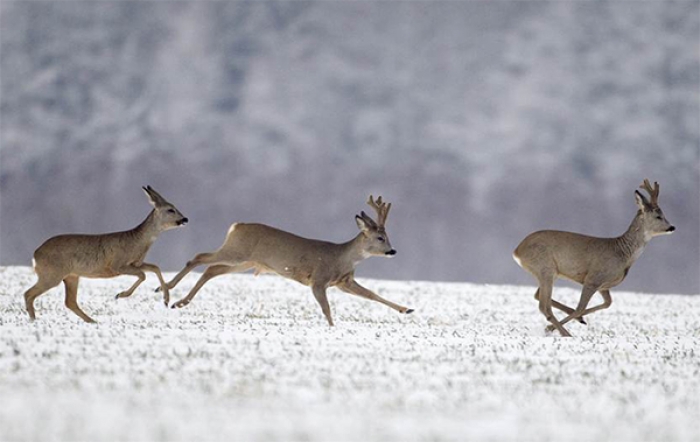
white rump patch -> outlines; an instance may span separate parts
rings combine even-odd
[[[514,253],[513,252],[512,256],[516,263],[522,268],[523,268],[522,263],[519,257]]]
[[[36,261],[33,257],[32,259],[32,267],[35,272],[36,272]]]
[[[227,233],[227,236],[231,235],[234,231],[238,223],[235,223],[231,225]]]

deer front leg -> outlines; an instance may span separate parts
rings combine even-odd
[[[163,300],[166,307],[169,305],[169,289],[167,285],[164,280],[162,273],[158,266],[148,263],[142,263],[139,267],[140,269],[154,273],[155,273],[160,283],[160,286],[163,292]]]
[[[598,286],[588,285],[584,285],[579,302],[575,311],[570,314],[562,320],[560,322],[561,326],[567,323],[571,320],[580,317],[584,315],[589,302],[591,298],[598,288]]]
[[[612,303],[612,299],[609,290],[600,290],[599,292],[603,298],[603,302],[600,304],[594,307],[586,309],[582,312],[578,313],[575,311],[571,313],[571,320],[576,319],[581,321],[582,317],[590,314],[596,311],[609,308]],[[568,322],[569,318],[565,318],[562,323]]]
[[[146,278],[144,270],[155,273],[161,284],[161,288],[163,291],[165,305],[167,306],[169,301],[169,292],[160,270],[156,265],[147,263],[142,263],[138,265],[131,264],[121,268],[117,271],[121,274],[137,276],[137,281],[127,290],[116,295],[117,299],[131,296],[137,288]]]
[[[138,278],[136,282],[127,290],[119,293],[116,295],[115,299],[123,298],[131,296],[136,289],[146,278],[144,272],[138,268],[132,265],[129,265],[124,267],[117,270],[119,274],[126,275],[132,275]]]
[[[612,303],[612,299],[609,290],[600,290],[599,292],[603,298],[603,303],[599,305],[586,310],[582,313],[581,317],[599,310],[606,309],[610,307]]]
[[[324,314],[330,326],[334,326],[334,324],[331,316],[331,312],[328,300],[327,301],[326,286],[314,285],[312,288],[313,293],[317,301],[321,307]]]
[[[553,299],[551,299],[552,306],[568,314],[574,313],[574,309],[568,306]],[[583,317],[576,318],[577,321],[585,325],[588,325],[583,318]],[[534,296],[535,300],[539,300],[539,287]]]
[[[368,299],[382,303],[401,313],[410,314],[415,310],[398,305],[381,297],[357,283],[353,278],[352,280],[342,282],[336,286],[342,291]]]

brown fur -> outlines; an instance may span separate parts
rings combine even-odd
[[[37,297],[64,281],[66,296],[66,307],[87,322],[96,322],[81,310],[77,303],[77,290],[80,277],[95,278],[109,278],[121,275],[133,275],[139,279],[126,291],[118,294],[117,298],[129,297],[145,278],[144,271],[150,271],[156,274],[164,290],[164,299],[166,306],[169,301],[169,294],[159,268],[153,264],[145,263],[144,259],[149,249],[160,233],[186,223],[187,219],[171,204],[150,187],[143,188],[154,208],[143,222],[135,228],[127,231],[95,235],[75,234],[61,235],[51,238],[42,244],[34,253],[34,268],[38,278],[38,282],[24,293],[26,309],[31,319],[35,319],[34,301]]]
[[[570,336],[569,332],[562,326],[569,321],[575,319],[585,323],[583,317],[598,310],[609,308],[612,302],[609,289],[618,285],[625,279],[631,266],[638,258],[651,238],[658,235],[671,233],[675,228],[667,221],[657,203],[659,187],[657,182],[653,190],[646,179],[641,187],[647,190],[652,198],[650,203],[640,192],[635,193],[639,210],[627,231],[618,238],[599,238],[575,233],[558,231],[541,231],[530,234],[515,249],[513,256],[517,263],[536,278],[539,284],[535,297],[539,302],[540,310],[550,323],[548,330],[558,330],[562,336]],[[565,278],[583,285],[582,293],[577,308],[574,309],[551,299],[553,283],[558,278]],[[587,309],[588,303],[597,290],[605,301],[600,305]],[[560,321],[552,314],[552,306],[563,311],[569,315]]]
[[[383,226],[391,206],[381,202],[381,197],[375,202],[370,195],[369,205],[377,210],[379,223],[375,222],[364,213],[355,217],[361,231],[353,240],[340,244],[304,238],[266,225],[237,223],[232,225],[222,246],[215,252],[198,254],[167,284],[170,289],[174,288],[184,276],[197,266],[204,264],[209,265],[187,296],[174,304],[172,308],[181,308],[190,303],[196,294],[207,281],[219,275],[253,269],[258,273],[269,272],[294,280],[311,288],[330,326],[333,322],[326,294],[327,287],[336,287],[346,292],[382,303],[402,313],[409,313],[413,310],[393,303],[380,297],[371,291],[359,285],[354,279],[354,269],[358,263],[370,256],[389,256],[395,253]]]

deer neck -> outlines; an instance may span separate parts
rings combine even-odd
[[[640,210],[635,217],[626,232],[621,236],[616,239],[616,245],[620,252],[631,264],[640,256],[650,239],[645,233],[643,226],[642,214]]]
[[[155,210],[152,210],[149,215],[145,218],[143,222],[133,229],[131,232],[149,245],[153,243],[161,232],[156,222],[155,215]]]
[[[372,256],[364,250],[364,243],[365,239],[363,234],[359,233],[357,236],[347,243],[341,244],[344,249],[344,254],[347,260],[351,262],[353,268],[362,261],[367,258]]]

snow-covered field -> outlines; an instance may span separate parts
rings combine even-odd
[[[330,296],[336,327],[329,329],[309,289],[274,276],[228,275],[210,281],[187,308],[170,311],[163,306],[152,274],[131,299],[115,300],[114,295],[132,284],[133,277],[81,281],[79,300],[84,310],[100,323],[86,324],[64,307],[62,285],[36,300],[38,320],[31,324],[25,314],[21,294],[36,280],[29,267],[0,267],[0,440],[510,440],[700,440],[700,296],[650,295],[613,292],[613,307],[588,317],[589,325],[570,324],[571,340],[547,335],[531,287],[364,280],[365,285],[389,299],[417,309],[413,315],[403,316],[385,307],[331,289]],[[199,276],[191,273],[173,292],[173,300],[181,298]],[[559,287],[554,297],[575,305],[576,290]]]

